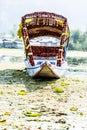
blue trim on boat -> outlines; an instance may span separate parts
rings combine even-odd
[[[36,66],[28,68],[26,69],[33,69],[40,68],[42,66],[37,66],[35,67]]]

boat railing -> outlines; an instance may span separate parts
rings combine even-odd
[[[52,55],[53,54],[58,55],[59,50],[63,48],[60,47],[52,46],[31,46],[32,51],[34,56],[39,56],[43,54],[45,54],[42,56],[46,56],[44,55],[47,54],[50,56],[50,53]]]
[[[58,67],[59,65],[60,67],[62,60],[64,60],[64,52],[63,47],[54,47],[50,46],[52,47],[46,46],[31,46],[32,51],[34,58],[35,56],[38,57],[43,57],[47,58],[52,57],[56,57]]]

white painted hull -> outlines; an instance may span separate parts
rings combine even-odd
[[[62,77],[65,73],[67,68],[67,62],[62,63],[61,67],[54,65],[46,61],[45,62],[39,65],[31,66],[28,65],[27,67],[27,71],[29,75],[29,76],[34,77],[45,77],[58,78]]]

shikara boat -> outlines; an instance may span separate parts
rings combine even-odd
[[[69,27],[67,22],[67,18],[61,15],[53,13],[47,12],[36,12],[28,14],[27,14],[23,16],[21,20],[21,24],[19,25],[18,36],[23,38],[23,39],[25,50],[26,60],[25,58],[26,67],[27,71],[31,77],[39,77],[37,76],[44,77],[59,78],[65,74],[67,68],[66,51],[68,46],[70,34]],[[50,39],[50,37],[52,37],[56,39],[56,42],[53,43],[52,41],[46,42],[47,41],[43,42],[32,42],[32,39],[38,38],[42,37],[46,40],[46,38]]]

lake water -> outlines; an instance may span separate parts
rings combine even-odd
[[[87,77],[87,57],[85,56],[86,57],[81,57],[67,56],[68,68],[67,69],[66,76],[69,77],[75,76],[78,77]],[[0,63],[5,63],[5,65],[8,63],[12,63],[10,64],[16,63],[14,64],[18,63],[17,64],[19,63],[20,64],[24,63],[25,56],[24,55],[20,56],[22,55],[14,55],[16,56],[12,55],[13,56],[9,55],[6,54],[5,56],[5,54],[3,55],[4,54],[0,54]]]

